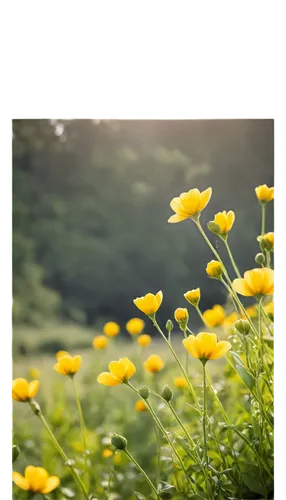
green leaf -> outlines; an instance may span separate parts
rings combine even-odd
[[[138,492],[134,491],[134,493],[139,500],[147,500],[145,496],[142,494]]]
[[[213,460],[215,461],[222,462],[222,458],[221,457],[217,452],[213,450],[209,450],[208,453],[209,457]]]
[[[244,474],[246,473],[242,474],[242,479],[244,483],[249,489],[251,491],[258,494],[263,495],[264,493],[263,489],[260,482],[252,476],[249,474]]]
[[[188,442],[185,438],[183,438],[177,434],[174,434],[175,438],[175,441],[182,446],[182,447],[186,452],[188,455],[192,457],[193,456],[193,452],[195,449],[190,446]]]
[[[238,363],[239,365],[244,366],[243,362],[240,357],[237,353],[233,351],[229,351],[229,352],[232,356],[234,363]]]
[[[255,384],[255,380],[254,378],[244,367],[240,365],[236,365],[236,369],[238,373],[244,382],[247,387],[251,390],[252,390]]]

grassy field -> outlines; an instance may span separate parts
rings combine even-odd
[[[135,405],[138,398],[128,386],[105,387],[97,383],[97,374],[107,370],[109,361],[127,356],[135,365],[137,370],[131,380],[136,389],[144,385],[160,394],[166,383],[173,392],[172,407],[192,437],[198,454],[202,454],[202,422],[188,388],[180,389],[175,386],[174,378],[182,375],[179,368],[163,339],[157,339],[147,348],[139,348],[134,337],[123,341],[118,337],[111,340],[107,349],[99,351],[92,348],[93,331],[72,326],[51,326],[41,331],[34,329],[17,329],[14,333],[14,377],[25,377],[32,380],[30,369],[37,369],[39,373],[40,388],[36,398],[58,441],[83,478],[96,499],[122,500],[151,498],[150,487],[134,465],[123,452],[115,451],[110,444],[110,435],[115,432],[127,438],[129,450],[154,483],[162,489],[161,498],[196,499],[200,498],[207,499],[198,465],[194,462],[186,436],[168,406],[158,396],[150,395],[150,401],[180,456],[189,475],[201,486],[196,494],[188,489],[182,468],[164,436],[159,436],[150,412],[136,412]],[[261,479],[266,477],[253,451],[242,438],[229,430],[221,410],[212,393],[208,389],[208,454],[213,473],[216,494],[213,498],[221,499],[242,498],[263,498],[263,487],[271,499],[271,481],[261,487]],[[61,486],[46,497],[61,500],[72,498],[79,500],[83,498],[62,458],[56,451],[45,429],[27,404],[14,402],[13,427],[13,443],[19,445],[21,453],[13,468],[22,473],[27,465],[43,466],[51,474],[60,476]],[[255,405],[251,399],[249,390],[225,358],[207,363],[214,389],[227,412],[227,416],[238,428],[240,432],[254,443],[260,434],[260,423]],[[41,354],[39,350],[47,340],[48,335],[51,349],[54,341],[74,354],[82,355],[82,367],[74,378],[79,391],[86,427],[85,435],[88,449],[88,474],[83,475],[84,461],[79,418],[71,380],[52,369],[57,359],[51,354]],[[202,392],[202,368],[200,362],[188,356],[188,372],[201,407],[203,403]],[[147,373],[143,368],[143,362],[152,354],[159,354],[166,365],[158,374]],[[182,344],[183,333],[179,331],[173,334],[173,345],[183,365],[186,363],[186,351]],[[29,494],[14,485],[14,499],[30,498]],[[28,354],[22,355],[20,347],[24,343]],[[35,494],[33,500],[43,496]],[[109,457],[106,450],[112,450]]]

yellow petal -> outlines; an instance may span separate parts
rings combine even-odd
[[[41,489],[41,493],[43,494],[47,494],[54,490],[55,488],[59,486],[60,482],[60,479],[56,476],[50,476],[46,481],[44,488]]]
[[[211,360],[217,359],[221,357],[227,353],[231,348],[231,344],[227,341],[221,341],[217,344],[216,348],[212,354],[210,355],[209,359],[213,359]]]
[[[29,484],[27,480],[21,474],[17,472],[13,472],[12,475],[13,480],[15,484],[19,487],[24,490],[29,490]]]
[[[169,223],[177,223],[185,220],[190,216],[185,216],[177,214],[175,214],[171,216],[168,220]]]
[[[30,398],[34,398],[38,391],[40,383],[38,380],[35,380],[29,383],[29,396]]]
[[[25,477],[27,480],[29,484],[30,489],[35,492],[41,490],[44,486],[48,477],[48,473],[47,472],[44,468],[40,467],[28,466],[25,470]]]
[[[181,203],[184,213],[187,213],[190,217],[199,211],[200,201],[200,196],[201,196],[199,191],[196,187],[195,189],[191,189],[188,193],[182,193],[180,196]]]
[[[209,188],[202,192],[200,195],[199,211],[201,211],[205,208],[209,201],[211,197],[212,193],[212,189],[210,186]]]
[[[25,401],[28,397],[29,399],[29,385],[27,380],[23,378],[18,378],[13,381],[12,386],[12,395],[13,399],[15,399],[19,401]]]
[[[185,347],[190,353],[193,357],[198,358],[200,357],[199,354],[197,347],[196,337],[192,335],[191,334],[188,338],[183,340],[183,343]]]
[[[70,355],[66,355],[61,357],[58,362],[58,365],[60,365],[60,369],[62,370],[59,372],[66,375],[71,373],[72,369],[72,358]],[[59,371],[58,369],[57,371]]]
[[[60,352],[59,350],[56,354],[56,359],[58,360],[62,357],[70,354],[66,351],[62,350]]]
[[[228,227],[227,231],[229,231],[232,227],[235,220],[235,215],[233,211],[229,211],[227,214],[227,229]]]
[[[119,379],[110,373],[108,372],[102,372],[97,378],[97,382],[103,385],[110,386],[114,386],[118,385],[122,383],[122,380]]]
[[[243,278],[238,278],[234,280],[232,284],[234,290],[238,293],[244,296],[252,296],[254,295],[253,292],[248,286],[246,282]]]
[[[73,357],[72,362],[72,373],[75,373],[80,369],[81,365],[82,359],[80,355],[76,355],[78,356]]]
[[[175,199],[174,197],[170,203],[170,206],[174,212],[180,215],[188,217],[188,215],[183,209],[182,204],[181,206],[181,201],[179,197],[176,197]]]
[[[210,358],[211,354],[216,350],[217,340],[217,336],[213,333],[202,332],[197,335],[196,339],[197,343],[197,350],[199,351],[200,357],[201,358]]]
[[[122,381],[123,380],[126,373],[127,368],[124,363],[120,360],[118,361],[114,361],[110,362],[108,366],[110,373]]]
[[[156,295],[157,309],[158,310],[161,304],[163,299],[163,295],[162,291],[159,291]]]
[[[274,293],[274,272],[272,269],[268,268],[262,268],[262,270],[264,277],[264,294],[269,295]]]
[[[125,364],[125,374],[124,378],[128,380],[133,376],[136,371],[136,368],[134,364],[127,358],[121,358],[119,361]]]

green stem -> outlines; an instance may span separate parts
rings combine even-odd
[[[203,427],[204,447],[204,460],[207,465],[208,463],[207,442],[206,427],[207,404],[207,399],[206,380],[206,372],[205,363],[202,363],[203,367],[203,421],[202,419]]]
[[[151,488],[156,495],[156,497],[160,499],[161,498],[156,488],[152,482],[149,477],[146,473],[127,449],[124,450],[124,452],[127,456],[134,464],[144,477]]]
[[[86,428],[83,415],[79,394],[75,383],[74,376],[71,377],[71,378],[75,396],[76,402],[78,409],[80,421],[80,424],[82,439],[84,454],[84,474],[86,477],[87,473],[87,449],[85,436],[85,432]]]
[[[207,328],[207,325],[205,321],[202,313],[198,305],[196,306],[195,307],[195,308],[203,323]]]
[[[202,414],[200,406],[193,387],[189,379],[187,374],[178,357],[172,346],[167,339],[164,334],[157,322],[156,319],[151,317],[150,319],[152,320],[154,325],[161,335],[171,351],[177,363],[180,368],[187,383],[190,391],[196,404],[200,414]]]
[[[153,421],[155,436],[156,436],[157,454],[157,466],[156,479],[157,489],[159,486],[160,478],[161,460],[161,442],[160,435],[158,431],[158,429],[154,421]]]
[[[265,226],[266,210],[266,203],[261,203],[261,216],[262,214],[261,221],[261,236],[264,236],[265,232]]]
[[[238,278],[241,278],[241,275],[234,259],[230,248],[228,244],[227,239],[223,239],[224,242],[229,256],[231,262],[234,270]]]
[[[262,367],[263,363],[263,356],[262,351],[263,347],[262,330],[262,323],[261,319],[262,313],[262,298],[260,298],[258,306],[258,328],[259,346],[259,351],[258,349],[259,354],[259,358],[260,368]]]
[[[36,412],[31,401],[29,403],[32,410],[39,418],[50,436],[51,439],[55,447],[64,460],[66,465],[69,467],[72,473],[86,500],[89,500],[89,496],[84,484],[79,476],[65,453],[58,442],[41,411],[39,406],[37,402],[37,408]]]

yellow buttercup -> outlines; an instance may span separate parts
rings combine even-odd
[[[204,361],[209,360],[214,360],[219,358],[226,354],[231,348],[231,344],[227,341],[223,341],[217,342],[217,337],[214,333],[201,332],[197,336],[191,335],[186,339],[182,340],[185,347],[193,357]]]
[[[108,366],[110,372],[102,372],[97,378],[98,383],[108,386],[115,386],[120,384],[125,383],[133,376],[136,371],[135,365],[127,358],[121,358],[117,361],[111,361]]]
[[[17,401],[21,402],[25,402],[35,397],[38,391],[40,382],[37,380],[35,380],[29,383],[26,379],[22,378],[18,378],[14,380],[13,379],[12,388],[12,398]]]
[[[222,306],[220,305],[214,305],[213,308],[208,310],[204,311],[203,316],[204,320],[208,327],[215,327],[219,326],[224,322],[225,318],[225,312]]]
[[[175,214],[171,216],[168,220],[169,223],[175,223],[180,222],[189,218],[193,218],[197,217],[200,213],[206,206],[211,198],[212,192],[212,188],[210,187],[201,193],[198,189],[191,189],[190,191],[182,193],[179,197],[172,198],[170,205]]]
[[[149,293],[144,296],[136,298],[133,301],[137,308],[144,313],[149,316],[155,314],[158,310],[161,304],[163,299],[163,295],[162,291],[159,291],[156,295]]]
[[[274,292],[274,272],[272,269],[264,267],[265,268],[258,268],[244,272],[244,278],[238,278],[233,281],[233,287],[236,292],[242,295],[247,296],[272,295]]]
[[[73,357],[68,353],[64,351],[61,351],[57,353],[56,357],[58,361],[54,366],[54,369],[59,373],[63,375],[73,375],[78,372],[81,366],[81,362],[82,362],[81,356],[78,355]]]
[[[27,466],[23,475],[17,472],[13,472],[12,476],[15,484],[19,487],[24,490],[30,491],[34,493],[38,492],[44,495],[49,493],[59,486],[61,480],[56,476],[49,476],[48,472],[42,467]]]

